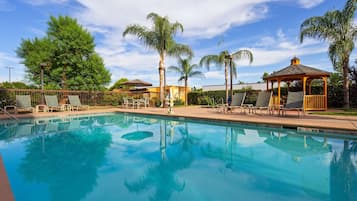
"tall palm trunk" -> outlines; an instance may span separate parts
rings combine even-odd
[[[165,69],[164,64],[164,55],[162,52],[160,55],[159,69],[160,89],[160,101],[161,107],[164,107],[164,99],[165,101],[164,93],[165,89],[164,88],[164,78],[165,80],[164,73]]]
[[[228,104],[228,63],[229,62],[225,61],[225,83],[226,97],[225,96],[226,102],[224,103]]]
[[[189,105],[188,104],[187,95],[187,92],[188,80],[189,79],[185,78],[185,106]]]
[[[233,98],[233,72],[232,59],[229,60],[230,74],[230,93],[231,101],[234,101],[232,100]]]
[[[348,109],[350,107],[349,94],[349,80],[348,76],[349,70],[349,56],[344,60],[343,65],[343,83],[344,99],[344,108]]]

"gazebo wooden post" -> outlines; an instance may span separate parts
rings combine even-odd
[[[312,85],[312,79],[309,79],[307,83],[308,83],[309,95],[312,95],[312,88],[311,83]]]
[[[324,88],[323,86],[324,92],[324,97],[325,95],[324,99],[324,102],[325,110],[327,110],[327,96],[328,98],[327,89],[327,77],[326,76],[322,77],[322,78],[324,82]]]
[[[278,105],[282,104],[281,103],[281,98],[280,100],[281,94],[280,81],[282,80],[278,79]]]
[[[303,103],[304,107],[303,109],[305,112],[306,106],[307,108],[306,101],[306,96],[305,98],[306,94],[306,83],[307,77],[303,76],[302,79],[303,85],[303,89],[304,99],[303,97],[304,105]]]
[[[306,94],[306,85],[307,77],[303,76],[302,78],[303,86],[303,90],[305,96]]]
[[[269,88],[269,80],[267,78],[266,83],[266,89],[268,92]]]

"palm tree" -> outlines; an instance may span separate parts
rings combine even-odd
[[[338,10],[330,11],[326,13],[322,16],[312,17],[307,19],[301,24],[300,31],[300,41],[302,44],[305,37],[310,37],[322,40],[329,42],[329,46],[328,53],[335,70],[342,71],[343,77],[344,99],[344,107],[349,109],[349,78],[348,80],[350,54],[354,48],[354,41],[357,35],[357,30],[353,23],[354,19],[355,12],[357,7],[357,0],[347,0],[346,4],[342,10]]]
[[[204,75],[202,72],[195,70],[200,67],[196,64],[190,64],[192,58],[191,57],[184,59],[180,57],[178,57],[178,66],[171,66],[167,68],[169,69],[167,70],[174,71],[180,74],[180,79],[179,77],[178,81],[184,81],[185,87],[185,106],[187,106],[187,96],[188,78],[191,77],[204,77]]]
[[[187,45],[179,44],[175,42],[174,37],[178,31],[183,32],[183,25],[178,22],[172,23],[169,20],[167,16],[163,17],[155,13],[151,13],[147,15],[147,20],[152,20],[153,26],[149,28],[147,27],[135,24],[129,25],[126,28],[123,33],[124,38],[127,34],[131,34],[137,36],[140,41],[146,46],[151,49],[156,50],[159,54],[160,59],[159,64],[160,90],[160,100],[163,107],[164,95],[164,76],[165,68],[164,64],[166,55],[171,56],[178,56],[184,54],[191,56],[193,55],[191,48]]]
[[[200,61],[200,65],[202,66],[206,66],[209,71],[209,69],[211,64],[214,64],[219,67],[225,66],[225,80],[226,100],[226,105],[228,102],[228,67],[230,67],[230,75],[231,79],[230,83],[231,87],[231,97],[233,94],[232,86],[233,76],[237,78],[236,62],[235,64],[234,60],[240,60],[244,58],[248,58],[250,63],[252,63],[253,59],[253,55],[251,51],[247,50],[240,50],[236,52],[231,54],[226,50],[221,52],[217,55],[207,55],[203,57]]]

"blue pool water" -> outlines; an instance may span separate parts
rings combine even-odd
[[[293,129],[271,128],[251,125],[210,122],[125,114],[105,114],[93,116],[76,116],[59,119],[29,119],[16,122],[0,122],[0,152],[12,191],[17,201],[59,201],[96,200],[109,201],[113,200],[134,201],[266,201],[272,200],[311,201],[325,200],[338,201],[357,200],[357,137],[349,136],[300,133]]]

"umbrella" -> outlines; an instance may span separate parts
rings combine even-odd
[[[141,80],[139,79],[133,79],[135,80],[130,80],[121,84],[123,86],[132,86],[139,87],[152,86],[152,84]]]

